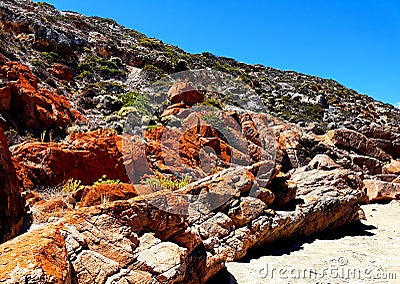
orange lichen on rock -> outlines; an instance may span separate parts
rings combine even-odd
[[[138,194],[135,188],[132,184],[124,184],[100,184],[92,186],[88,186],[74,193],[73,197],[74,196],[77,201],[79,201],[78,206],[83,207],[87,207],[101,204],[111,202],[117,200],[126,200],[134,197],[138,195]]]
[[[71,267],[68,259],[68,255],[64,239],[58,227],[54,225],[49,225],[44,228],[31,232],[28,243],[25,237],[18,237],[4,244],[0,245],[0,256],[2,269],[0,271],[0,279],[5,282],[16,283],[23,280],[26,275],[26,270],[30,271],[30,276],[32,281],[39,280],[44,281],[42,283],[70,283],[71,277]]]
[[[118,179],[124,182],[128,182],[129,178],[126,172],[121,151],[122,137],[115,134],[113,131],[101,130],[88,133],[73,133],[62,143],[54,143],[29,142],[16,146],[13,150],[13,155],[16,161],[17,167],[17,174],[23,181],[24,186],[29,188],[34,185],[53,186],[60,184],[71,178],[79,180],[85,185],[89,185],[96,181],[104,175],[111,179]]]
[[[18,127],[30,129],[36,131],[41,131],[46,129],[61,130],[63,131],[76,120],[86,120],[78,111],[72,109],[72,106],[68,99],[48,90],[38,88],[38,79],[32,73],[28,66],[15,62],[8,62],[0,67],[0,79],[4,79],[7,85],[0,89],[0,97],[1,105],[0,110],[5,111],[7,116],[12,119]]]

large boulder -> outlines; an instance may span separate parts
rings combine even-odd
[[[129,180],[124,164],[122,153],[122,136],[116,135],[113,131],[103,130],[100,130],[88,133],[72,133],[63,143],[54,143],[28,142],[15,146],[12,151],[14,157],[18,175],[23,181],[24,187],[29,189],[35,185],[46,186],[54,186],[64,182],[71,178],[79,180],[85,185],[91,184],[106,175],[108,179],[118,179],[123,182],[128,182]]]
[[[375,158],[382,161],[387,161],[391,159],[391,156],[384,151],[374,143],[372,139],[368,138],[364,135],[353,130],[345,129],[337,129],[328,132],[328,136],[332,142],[335,146],[356,151],[357,153]]]
[[[168,97],[172,104],[181,103],[183,103],[187,105],[191,106],[197,103],[200,103],[204,101],[204,95],[197,90],[196,90],[191,86],[187,83],[183,82],[175,82],[168,92]]]
[[[0,272],[0,282],[9,283],[98,283],[203,283],[224,267],[225,263],[242,258],[251,247],[279,240],[301,236],[307,236],[325,229],[330,229],[359,219],[359,203],[365,201],[365,196],[356,177],[349,170],[337,169],[326,171],[319,171],[315,169],[302,168],[293,173],[293,179],[299,184],[298,197],[301,201],[292,210],[286,211],[279,208],[275,211],[268,209],[268,205],[256,197],[249,197],[249,189],[254,180],[254,167],[238,167],[189,185],[179,191],[183,194],[196,194],[200,197],[207,193],[213,200],[224,191],[230,191],[231,197],[225,205],[211,210],[205,210],[195,202],[189,205],[184,199],[179,200],[172,191],[162,191],[124,201],[117,201],[98,206],[79,209],[73,216],[68,216],[54,224],[50,224],[21,236],[8,243],[0,245],[0,253],[2,268]],[[188,216],[177,214],[168,210],[181,207],[197,209]]]
[[[76,120],[86,120],[78,111],[74,110],[68,99],[50,91],[38,88],[38,79],[32,73],[28,66],[15,62],[8,62],[0,67],[0,79],[6,82],[6,85],[0,89],[0,101],[2,102],[0,110],[8,120],[19,128],[26,129],[39,133],[44,130],[63,131]]]
[[[370,202],[373,202],[388,201],[396,199],[400,199],[400,183],[394,182],[387,182],[379,180],[364,180],[364,190],[368,196]]]
[[[19,232],[23,222],[24,212],[23,202],[21,196],[20,188],[18,184],[18,180],[15,171],[11,158],[7,143],[2,129],[0,127],[0,243],[8,240],[16,236]]]

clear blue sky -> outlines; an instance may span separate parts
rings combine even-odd
[[[185,1],[181,0],[165,1],[78,0],[47,0],[60,10],[72,10],[88,15],[95,15],[114,19],[119,23],[142,32],[148,36],[160,39],[167,43],[174,44],[191,53],[211,52],[217,55],[231,57],[246,63],[258,63],[284,70],[293,70],[308,74],[334,79],[351,88],[380,100],[394,104],[400,103],[400,0],[320,0],[296,1],[292,0],[226,1]]]

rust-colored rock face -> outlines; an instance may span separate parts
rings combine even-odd
[[[0,67],[0,79],[6,82],[6,86],[0,89],[0,101],[1,103],[0,110],[17,125],[20,129],[29,129],[36,132],[47,129],[51,129],[55,131],[64,130],[76,120],[84,120],[83,116],[78,112],[73,109],[68,99],[47,90],[38,88],[38,79],[33,75],[28,66],[15,62],[8,62]]]
[[[383,161],[387,161],[391,159],[391,156],[385,152],[379,147],[377,145],[372,139],[368,138],[362,134],[352,130],[344,129],[339,129],[333,131],[327,132],[329,137],[335,145],[348,149],[351,149],[356,151],[367,156],[375,158]]]
[[[206,202],[203,207],[186,204],[177,204],[174,192],[162,191],[124,201],[117,201],[99,206],[83,208],[75,212],[74,216],[68,215],[58,222],[27,233],[6,244],[0,245],[0,258],[3,266],[0,272],[0,281],[7,283],[18,283],[26,278],[32,283],[203,283],[222,268],[226,262],[235,260],[244,256],[249,248],[262,243],[269,243],[275,240],[302,235],[309,235],[322,230],[339,226],[358,219],[359,203],[365,201],[365,195],[357,182],[350,186],[347,181],[351,176],[351,171],[340,168],[327,171],[312,169],[306,167],[298,169],[293,173],[293,180],[299,184],[299,196],[305,204],[297,204],[295,210],[266,210],[269,206],[257,197],[249,196],[251,184],[255,182],[253,174],[254,168],[250,166],[231,169],[191,184],[179,191],[184,194],[197,192],[200,196],[213,195],[210,200],[224,196],[225,191],[230,189],[232,198],[225,206],[211,211]],[[162,209],[184,205],[192,213],[188,216],[166,212]]]
[[[204,101],[204,95],[200,93],[200,92],[196,90],[188,84],[184,82],[175,82],[173,86],[170,89],[168,93],[169,97],[169,100],[174,104],[179,103],[183,103],[187,105],[191,106],[197,103],[200,103]]]
[[[61,80],[67,81],[71,81],[73,77],[73,73],[70,68],[64,65],[60,64],[54,64],[52,67],[51,72],[55,77]]]
[[[138,194],[135,188],[132,184],[98,184],[100,185],[88,186],[80,191],[74,193],[75,200],[79,202],[77,206],[83,207],[87,207],[101,204],[105,204],[117,200],[126,200],[134,197],[138,195]]]
[[[129,180],[123,163],[122,152],[122,137],[111,131],[99,131],[84,133],[77,133],[71,134],[63,143],[42,143],[38,142],[26,143],[16,146],[13,150],[13,155],[16,161],[18,176],[23,179],[24,186],[28,188],[34,186],[54,186],[64,182],[71,178],[81,180],[83,184],[91,184],[106,174],[108,179],[118,179],[125,182]]]
[[[17,235],[22,225],[24,213],[23,204],[14,167],[12,163],[10,154],[6,140],[2,129],[0,127],[0,243],[4,242]]]

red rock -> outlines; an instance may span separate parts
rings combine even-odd
[[[67,81],[71,81],[73,77],[73,73],[70,68],[64,65],[60,64],[54,64],[52,67],[51,72],[53,75],[59,79]]]
[[[14,283],[20,283],[21,279],[25,279],[26,274],[35,283],[71,283],[71,265],[68,258],[68,253],[66,248],[65,241],[59,229],[52,225],[49,225],[44,228],[32,231],[29,240],[24,239],[24,236],[16,238],[3,245],[0,249],[2,267],[0,270],[0,279]],[[28,275],[25,271],[29,271]]]
[[[228,213],[228,215],[232,220],[235,226],[242,226],[248,223],[263,213],[267,206],[264,202],[257,198],[251,197],[243,197],[238,207],[232,208]]]
[[[364,173],[372,175],[381,174],[382,174],[382,171],[383,163],[377,159],[372,157],[356,155],[350,155],[351,160],[352,162],[360,167]]]
[[[68,208],[67,204],[61,199],[59,198],[55,198],[57,199],[52,199],[44,202],[40,202],[40,204],[37,203],[35,207],[36,210],[40,212],[46,213],[55,212],[53,211],[63,210]]]
[[[85,187],[80,195],[81,195],[78,205],[80,207],[87,207],[97,205],[104,203],[111,202],[117,200],[126,200],[134,197],[138,195],[138,193],[135,188],[132,184],[98,184],[100,185],[89,186]],[[77,196],[76,194],[73,196]]]
[[[179,103],[183,103],[187,105],[191,106],[197,103],[200,103],[204,101],[204,95],[198,91],[196,90],[188,84],[184,82],[175,82],[168,92],[169,100],[170,100],[172,104]]]
[[[341,167],[327,155],[323,154],[318,154],[310,161],[309,166],[312,168],[320,170],[330,170]]]
[[[111,131],[104,130],[87,133],[73,133],[62,143],[51,143],[30,142],[19,145],[13,148],[13,155],[16,161],[18,175],[23,181],[24,185],[28,190],[32,185],[39,186],[54,186],[62,183],[71,178],[82,181],[82,184],[88,185],[96,181],[104,175],[109,179],[118,179],[125,183],[129,181],[123,161],[122,152],[122,137]]]
[[[25,199],[25,203],[30,206],[34,206],[36,204],[40,202],[42,203],[44,201],[43,199],[37,191],[28,191],[30,192],[25,192],[24,191],[23,196]]]
[[[20,188],[18,184],[18,181],[6,140],[2,128],[0,128],[0,205],[0,243],[8,240],[14,237],[18,234],[23,222],[24,210]]]
[[[182,103],[177,103],[170,106],[169,106],[163,111],[162,116],[164,117],[172,115],[176,115],[177,114],[184,109],[188,108],[188,106],[186,104]]]
[[[265,203],[265,204],[270,205],[274,202],[275,198],[275,197],[274,193],[270,190],[266,188],[261,187],[253,192],[251,194],[252,197],[256,197]]]
[[[6,87],[0,88],[0,111],[8,111],[10,110],[11,96],[11,90],[9,86],[4,86]]]
[[[400,159],[400,139],[389,140],[379,139],[371,139],[375,144],[387,153],[393,157],[393,158]]]
[[[1,104],[1,109],[9,112],[10,117],[16,121],[18,127],[30,129],[37,132],[40,132],[47,129],[64,130],[76,120],[86,120],[80,113],[73,109],[69,101],[64,97],[43,89],[38,89],[38,81],[27,66],[16,62],[9,62],[1,68],[0,76],[7,78],[8,84],[2,91],[0,97]]]

